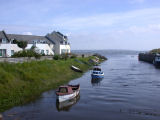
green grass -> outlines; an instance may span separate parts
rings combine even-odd
[[[0,112],[2,112],[10,108],[15,106],[24,104],[29,102],[40,96],[41,93],[48,90],[57,88],[58,86],[66,83],[75,78],[79,77],[83,74],[81,73],[77,73],[70,69],[70,65],[74,65],[78,67],[84,71],[88,70],[91,66],[90,66],[86,64],[82,64],[77,62],[73,59],[72,59],[65,60],[52,60],[36,61],[21,63],[12,64],[10,63],[0,63]],[[87,62],[91,58],[87,57],[89,58],[77,58],[78,60]]]

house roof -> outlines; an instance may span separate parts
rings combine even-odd
[[[0,31],[0,39],[4,39],[4,38],[8,39],[8,37],[7,37],[5,32],[4,31]]]
[[[3,31],[0,31],[0,39],[5,38],[9,41],[15,39],[19,41],[27,41],[30,45],[31,43],[32,45],[34,40],[38,40],[40,41],[42,40],[47,41],[47,44],[52,43],[50,44],[55,44],[55,41],[67,41],[68,38],[66,38],[68,37],[59,32],[53,31],[52,33],[48,34],[45,36],[28,35],[13,34],[7,34]]]
[[[15,39],[19,41],[26,41],[30,44],[33,44],[33,41],[36,40],[43,40],[48,42],[46,43],[53,43],[44,36],[40,36],[30,35],[25,35],[11,34],[7,34],[8,38],[11,39]]]
[[[67,36],[66,36],[59,32],[54,31],[51,33],[46,35],[46,36],[49,40],[50,37],[50,40],[54,42],[55,41],[61,41],[59,42],[67,41],[68,40]],[[64,40],[64,38],[65,38],[65,39]]]
[[[58,31],[59,32],[54,32],[59,35],[63,38],[67,39],[67,36],[64,35]]]

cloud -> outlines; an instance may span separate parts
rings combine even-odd
[[[66,16],[54,18],[55,19],[51,20],[49,24],[53,24],[58,28],[62,28],[67,29],[71,31],[88,30],[102,29],[119,28],[127,27],[135,25],[145,25],[149,24],[158,23],[160,19],[160,8],[150,8],[148,9],[143,9],[130,11],[126,12],[112,13],[106,13],[89,16],[79,17],[70,17]]]

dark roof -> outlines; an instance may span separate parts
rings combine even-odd
[[[67,38],[68,37],[64,35],[58,31],[59,32],[55,32],[62,37],[64,37],[66,40]]]
[[[8,37],[7,37],[5,32],[4,31],[0,31],[0,39],[4,39],[4,38],[8,39]]]
[[[0,31],[0,39],[5,38],[9,41],[15,39],[19,41],[26,41],[30,44],[33,44],[33,41],[36,40],[42,40],[47,41],[48,45],[50,43],[55,44],[54,40],[55,42],[55,40],[60,41],[64,41],[64,37],[66,40],[68,39],[67,36],[66,36],[59,32],[54,31],[50,34],[48,34],[45,36],[28,35],[13,34],[7,34],[3,31]]]
[[[48,42],[46,43],[51,43],[50,40],[48,40],[45,36],[41,36],[29,35],[25,35],[11,34],[7,34],[8,38],[11,39],[15,39],[19,41],[26,41],[31,44],[32,44],[34,40],[43,40]]]

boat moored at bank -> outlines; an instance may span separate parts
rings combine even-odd
[[[64,101],[72,99],[79,95],[80,89],[80,85],[79,84],[77,85],[72,85],[60,86],[56,92],[57,97],[57,101],[60,102],[64,102]]]

